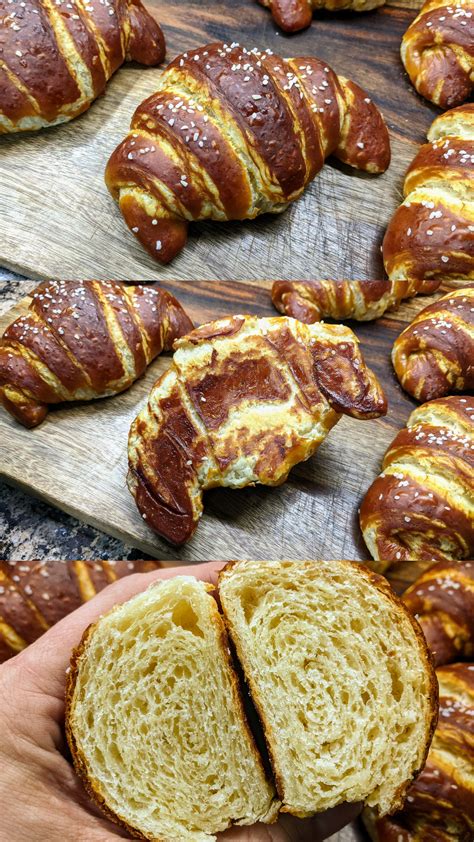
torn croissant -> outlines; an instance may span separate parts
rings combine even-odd
[[[132,425],[129,443],[129,487],[146,522],[163,537],[176,544],[184,543],[192,537],[203,511],[202,495],[205,490],[219,486],[240,488],[257,483],[274,486],[284,482],[293,466],[313,455],[330,430],[344,414],[360,419],[379,417],[387,412],[385,396],[374,374],[366,367],[353,331],[343,326],[307,325],[289,318],[259,318],[251,316],[234,316],[203,326],[175,343],[173,365],[155,384],[146,406]]]

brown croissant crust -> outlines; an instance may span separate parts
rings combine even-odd
[[[277,25],[286,32],[295,32],[308,27],[311,23],[314,10],[323,9],[330,11],[350,10],[360,12],[369,11],[384,4],[386,0],[257,0],[262,5],[269,8]]]
[[[147,572],[160,568],[160,562],[147,561],[30,561],[0,562],[0,663],[12,657],[29,645],[60,620],[89,600],[109,584],[130,574]]]
[[[371,811],[365,811],[364,820],[373,842],[471,842],[474,837],[474,663],[458,663],[439,667],[436,671],[440,692],[440,716],[424,770],[409,790],[403,810],[391,817],[377,819]]]
[[[34,130],[68,121],[85,111],[96,97],[104,91],[107,81],[124,61],[137,61],[145,65],[159,65],[165,55],[165,41],[159,26],[138,0],[88,0],[81,4],[75,0],[26,0],[14,3],[10,0],[0,0],[0,133]]]
[[[300,196],[322,167],[326,157],[333,155],[354,167],[374,173],[385,171],[390,161],[389,135],[380,113],[363,90],[354,83],[336,75],[326,64],[312,57],[284,59],[268,51],[248,50],[236,44],[215,43],[176,57],[161,75],[158,90],[138,107],[132,119],[130,132],[109,158],[105,180],[131,231],[154,258],[166,264],[184,247],[190,220],[248,220],[266,212],[279,213]]]
[[[129,488],[143,517],[151,528],[174,544],[184,543],[192,537],[203,511],[202,496],[205,490],[219,486],[240,488],[257,483],[274,486],[284,482],[293,466],[311,456],[343,414],[362,419],[378,417],[386,413],[385,396],[375,376],[365,365],[355,336],[350,329],[340,325],[305,325],[293,319],[234,316],[201,327],[176,342],[172,368],[155,383],[147,405],[132,425],[129,443]]]
[[[469,99],[474,89],[474,41],[473,32],[474,0],[427,0],[418,15],[409,27],[402,38],[401,57],[413,85],[422,96],[444,109],[448,109],[459,105]]]
[[[420,293],[430,293],[436,291],[442,281],[392,281],[384,280],[362,281],[340,280],[314,280],[312,281],[275,281],[272,288],[272,298],[274,306],[282,313],[308,323],[313,323],[325,318],[330,318],[338,320],[353,319],[362,321],[378,319],[388,310],[397,306],[404,298],[408,298]]]
[[[474,389],[474,283],[468,286],[447,294],[420,312],[411,324],[399,337],[394,344],[392,359],[397,376],[404,389],[412,396],[421,401],[427,401],[456,392],[467,392]]]
[[[49,405],[63,402],[93,399],[117,394],[127,389],[142,374],[153,359],[164,350],[170,350],[175,339],[192,330],[192,323],[174,297],[155,285],[144,284],[126,285],[120,282],[83,281],[43,282],[33,294],[29,312],[9,326],[0,341],[0,399],[7,411],[26,427],[35,427],[46,418]]]
[[[414,279],[437,278],[441,280],[474,279],[474,202],[472,185],[474,180],[474,104],[470,103],[451,110],[435,119],[428,134],[429,143],[423,145],[408,170],[404,184],[404,202],[395,213],[387,229],[382,246],[385,269],[390,279]]]
[[[474,559],[474,402],[472,398],[452,396],[424,404],[413,412],[406,427],[399,433],[385,455],[382,474],[376,479],[367,493],[360,509],[360,525],[367,545],[374,559],[390,562],[405,561],[457,561]]]
[[[435,662],[436,666],[463,659],[474,660],[474,561],[462,561],[457,563],[441,562],[428,569],[416,582],[404,592],[403,601],[419,622]]]

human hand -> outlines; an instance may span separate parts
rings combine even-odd
[[[222,564],[210,563],[189,568],[161,570],[127,577],[116,582],[55,626],[34,644],[11,660],[0,666],[0,798],[2,805],[2,830],[0,838],[13,842],[59,842],[70,839],[76,842],[112,842],[119,839],[130,839],[129,835],[106,819],[87,796],[68,759],[68,752],[63,733],[65,678],[72,650],[80,641],[85,628],[117,604],[124,602],[159,579],[169,579],[183,572],[214,584]],[[320,842],[355,818],[360,810],[360,805],[345,805],[308,820],[300,820],[285,815],[274,825],[256,825],[250,828],[232,828],[218,836],[220,842]]]

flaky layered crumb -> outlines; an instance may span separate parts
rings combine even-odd
[[[435,721],[435,679],[420,632],[383,581],[354,565],[342,562],[243,562],[227,568],[220,577],[219,593],[232,636],[263,723],[284,810],[303,817],[345,802],[363,801],[385,815],[399,805],[414,774],[423,766]]]
[[[214,598],[207,593],[205,585],[190,577],[180,577],[158,584],[101,619],[86,636],[72,674],[67,722],[71,747],[80,773],[92,793],[118,820],[151,840],[207,842],[232,824],[252,824],[258,820],[272,819],[275,811],[273,787],[266,781],[263,768],[246,724],[236,679],[230,660],[224,628]]]

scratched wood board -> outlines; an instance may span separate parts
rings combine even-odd
[[[192,225],[188,247],[167,267],[160,267],[133,238],[104,185],[103,174],[107,158],[125,134],[135,107],[154,90],[162,69],[127,65],[116,73],[105,93],[86,114],[66,125],[36,133],[0,137],[0,264],[33,278],[46,278],[215,279],[331,277],[371,278],[383,276],[380,246],[386,224],[400,201],[403,176],[436,112],[410,85],[399,58],[400,40],[415,12],[416,0],[411,0],[367,13],[317,13],[310,29],[289,37],[278,30],[268,12],[253,0],[185,0],[154,0],[153,11],[162,24],[167,39],[168,59],[185,50],[219,39],[268,48],[285,55],[316,55],[331,64],[337,71],[362,84],[381,108],[389,126],[392,144],[392,163],[387,173],[379,177],[361,174],[335,161],[329,162],[304,195],[281,216],[266,215],[257,220],[238,223],[200,223]]]

